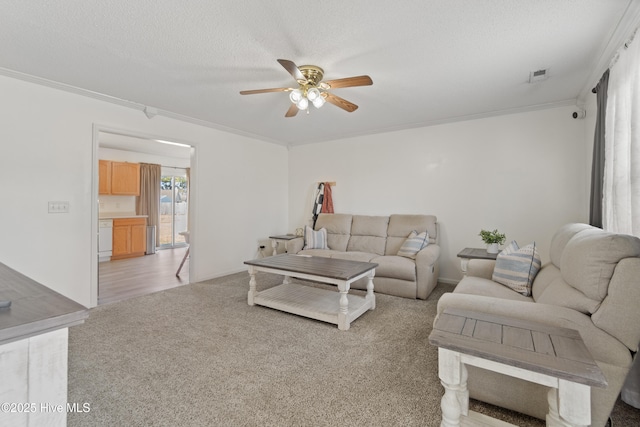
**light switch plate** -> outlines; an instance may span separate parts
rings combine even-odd
[[[69,211],[69,202],[67,201],[51,201],[49,202],[48,203],[48,213],[68,213]]]

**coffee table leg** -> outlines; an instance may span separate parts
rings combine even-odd
[[[374,286],[373,279],[375,275],[375,269],[372,269],[368,277],[366,298],[367,300],[371,300],[371,306],[370,310],[374,310],[375,308],[375,301]]]
[[[253,306],[254,304],[254,296],[257,294],[256,289],[256,284],[255,274],[256,272],[253,266],[249,266],[248,270],[250,275],[250,280],[249,284],[250,288],[248,292],[248,305]]]
[[[582,384],[573,383],[565,380],[559,379],[559,389],[551,388],[548,393],[549,412],[546,418],[547,425],[554,427],[581,426],[587,426],[591,424],[590,387]]]
[[[340,283],[338,287],[340,294],[339,306],[338,319],[338,326],[339,330],[348,330],[350,326],[348,319],[348,287],[346,283]]]
[[[455,427],[460,426],[461,415],[468,413],[468,394],[466,382],[467,378],[467,374],[466,369],[461,361],[460,353],[449,350],[443,348],[439,348],[438,362],[439,364],[439,377],[445,390],[441,403],[442,416],[441,427]]]

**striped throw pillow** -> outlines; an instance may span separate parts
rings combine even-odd
[[[327,232],[325,228],[315,231],[310,227],[306,225],[305,234],[305,244],[304,249],[328,249],[327,240]]]
[[[415,259],[418,252],[429,244],[429,237],[426,231],[419,234],[416,231],[412,231],[398,251],[396,255],[414,259]]]
[[[520,249],[516,241],[512,241],[507,247],[498,254],[492,278],[493,281],[500,283],[525,296],[530,296],[533,281],[541,267],[541,259],[536,249],[535,242]]]

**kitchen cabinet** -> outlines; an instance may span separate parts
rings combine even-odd
[[[113,260],[143,256],[146,251],[146,218],[131,218],[113,219],[113,235],[112,254],[111,259]]]
[[[140,196],[140,163],[121,162],[104,160],[99,160],[99,194],[120,195],[125,195]]]
[[[140,196],[140,163],[128,163],[111,161],[111,195],[131,195]]]
[[[99,160],[99,194],[111,194],[111,172],[112,170],[111,165],[111,161],[105,160]]]

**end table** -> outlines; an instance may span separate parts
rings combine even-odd
[[[286,243],[288,241],[296,238],[301,236],[299,236],[292,234],[287,234],[285,235],[281,235],[269,236],[269,240],[270,238],[272,242],[273,253],[272,254],[273,256],[277,255],[277,252],[278,242],[282,241]]]
[[[466,248],[457,254],[457,257],[461,259],[461,270],[465,276],[467,272],[467,266],[470,259],[479,259],[496,260],[498,253],[487,253],[486,249],[478,248]]]

